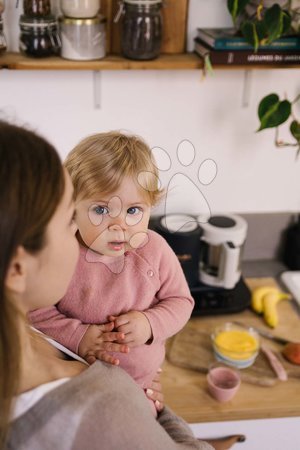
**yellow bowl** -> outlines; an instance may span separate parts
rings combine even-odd
[[[211,336],[213,346],[217,359],[222,360],[223,362],[240,367],[247,367],[253,363],[259,351],[259,341],[258,334],[251,328],[244,328],[229,322],[217,327],[214,331]]]

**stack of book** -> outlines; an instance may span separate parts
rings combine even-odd
[[[300,35],[286,36],[280,38],[267,45],[261,46],[256,53],[252,46],[242,37],[236,35],[236,30],[232,28],[197,28],[197,36],[194,40],[195,44],[195,52],[206,62],[210,62],[213,66],[214,64],[235,65],[272,65],[277,64],[281,65],[288,64],[295,65],[300,64]]]

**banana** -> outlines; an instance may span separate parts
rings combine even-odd
[[[270,292],[266,293],[263,297],[263,308],[264,318],[266,322],[269,326],[273,328],[277,326],[279,320],[278,313],[276,305],[281,300],[290,299],[291,297],[289,294],[281,292],[282,291],[277,290],[277,292]]]
[[[253,290],[251,298],[251,306],[253,310],[259,314],[263,313],[263,299],[265,295],[271,293],[278,294],[279,290],[275,287],[265,286],[261,286]]]

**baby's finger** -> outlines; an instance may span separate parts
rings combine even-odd
[[[92,354],[86,354],[84,359],[88,362],[88,364],[92,365],[96,360],[97,358],[95,357],[94,353]]]
[[[157,400],[156,400],[154,404],[155,404],[156,410],[159,412],[163,410],[164,406],[164,404]]]
[[[129,352],[129,348],[128,345],[121,344],[113,342],[105,342],[100,345],[95,347],[95,351],[109,351],[116,352],[127,353]]]
[[[104,333],[96,339],[96,343],[106,342],[121,341],[125,338],[125,334],[122,332],[114,332],[110,331],[112,332],[106,332]]]
[[[121,342],[128,345],[129,347],[132,344],[134,344],[134,337],[132,333],[127,333],[124,338],[123,338]]]
[[[157,391],[161,391],[160,392],[162,391],[162,387],[160,382],[157,382],[153,380],[150,385],[150,387],[149,385],[150,389]]]
[[[98,325],[99,330],[103,333],[104,332],[108,332],[112,331],[114,327],[114,323],[113,322],[109,322],[105,324],[102,324]]]
[[[128,334],[128,333],[132,332],[132,324],[130,324],[129,322],[127,323],[117,327],[118,331],[124,333],[124,334]]]
[[[117,316],[110,315],[106,318],[109,319],[107,320],[111,322],[116,320],[117,318]]]
[[[162,405],[163,405],[164,397],[162,393],[163,392],[156,391],[153,389],[148,388],[147,390],[146,388],[146,393],[147,397],[154,401],[155,403],[156,401],[158,402]]]
[[[124,314],[117,317],[116,317],[114,321],[115,327],[116,328],[120,331],[123,331],[118,328],[128,323],[130,319],[129,319],[128,315]]]
[[[110,364],[115,365],[119,365],[119,359],[118,359],[107,353],[102,351],[96,351],[95,354],[96,358]]]

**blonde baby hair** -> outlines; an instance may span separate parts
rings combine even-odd
[[[75,200],[81,199],[90,198],[100,194],[110,194],[118,189],[123,179],[127,176],[131,177],[136,181],[137,185],[148,204],[152,206],[158,203],[163,194],[163,190],[159,186],[158,170],[148,145],[139,136],[122,133],[118,131],[94,134],[84,139],[69,153],[64,164],[70,175],[74,186]]]

